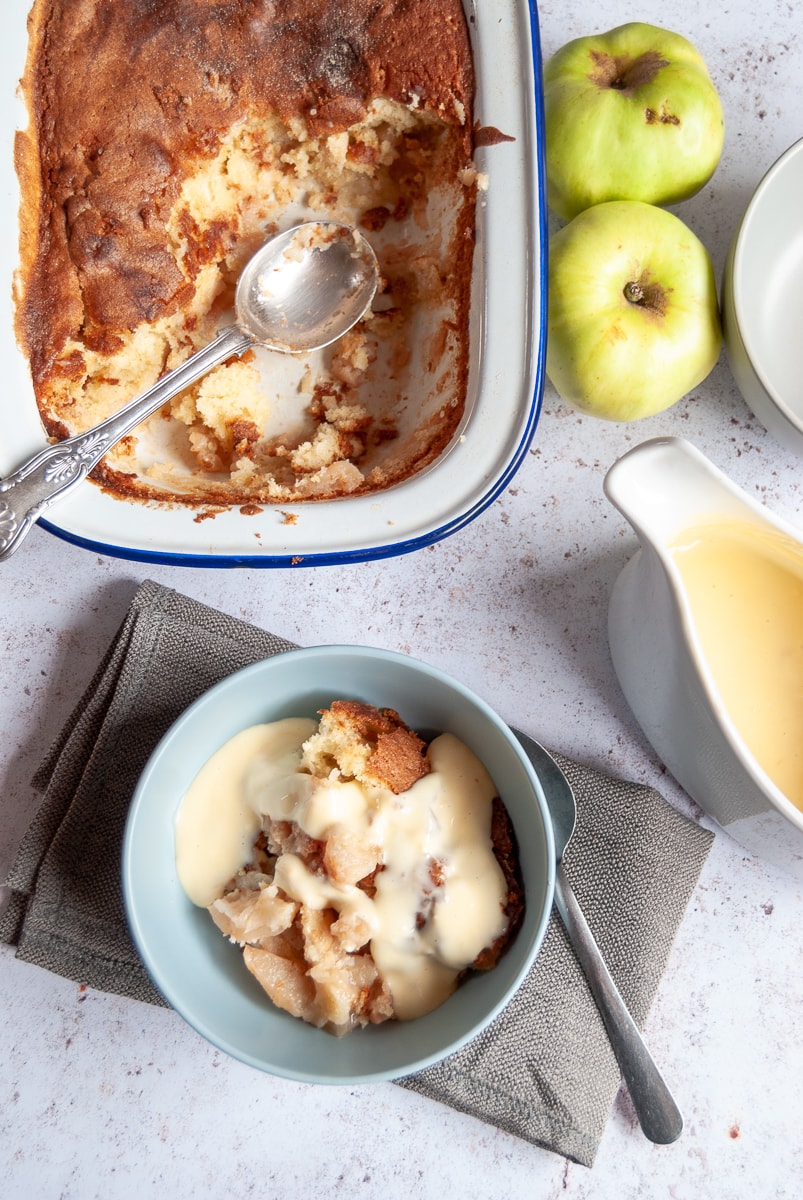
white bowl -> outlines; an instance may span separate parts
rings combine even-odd
[[[364,497],[268,507],[256,517],[233,509],[199,522],[193,508],[159,506],[115,499],[88,482],[46,513],[39,523],[58,536],[101,553],[150,562],[211,566],[280,567],[369,560],[412,551],[441,539],[471,522],[505,489],[526,455],[538,421],[544,387],[546,234],[540,46],[535,0],[530,0],[529,20],[522,18],[518,0],[494,0],[494,4],[467,5],[477,79],[475,116],[480,125],[497,129],[512,140],[477,148],[475,160],[489,183],[478,202],[466,420],[438,461],[398,486]],[[15,342],[10,308],[13,273],[17,264],[18,189],[13,167],[13,133],[25,120],[15,89],[24,67],[29,0],[8,0],[0,51],[0,216],[8,235],[0,243],[0,290],[6,318],[0,323],[0,353],[7,375],[0,397],[0,476],[8,474],[40,448],[44,437],[26,363]]]
[[[478,1034],[509,1001],[534,962],[547,928],[554,887],[554,842],[544,794],[533,767],[510,729],[481,699],[442,672],[406,656],[370,648],[329,646],[293,651],[264,660],[227,678],[192,705],[166,735],[147,764],[133,799],[125,833],[122,869],[123,891],[132,936],[155,984],[170,1004],[206,1039],[237,1059],[270,1073],[311,1082],[351,1084],[406,1075],[444,1057]],[[191,904],[178,879],[175,860],[175,818],[185,792],[202,765],[231,736],[250,725],[289,716],[313,716],[335,698],[351,698],[396,709],[414,729],[451,731],[473,749],[490,773],[509,812],[516,835],[526,903],[523,925],[494,969],[472,975],[435,1011],[414,1020],[370,1026],[338,1039],[274,1007],[243,964],[240,950],[221,935],[205,911]]]
[[[803,182],[803,138],[788,149],[767,172],[752,197],[733,240],[724,272],[722,295],[724,337],[732,372],[747,404],[764,426],[782,445],[796,454],[803,455]]]

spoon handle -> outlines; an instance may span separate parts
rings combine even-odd
[[[627,1084],[634,1107],[644,1134],[655,1144],[670,1144],[679,1137],[683,1127],[683,1118],[659,1071],[608,970],[567,878],[563,863],[558,861],[556,876],[555,904],[566,928],[604,1022],[620,1068]]]
[[[15,552],[42,512],[75,488],[89,473],[107,451],[167,401],[197,379],[228,358],[240,355],[254,343],[250,335],[235,325],[226,328],[212,341],[158,381],[154,386],[107,419],[87,431],[64,440],[47,445],[0,482],[0,561],[7,559]]]

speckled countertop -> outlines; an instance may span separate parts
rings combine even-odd
[[[593,1169],[582,1168],[390,1084],[344,1090],[300,1085],[262,1075],[210,1048],[172,1012],[89,991],[0,953],[0,1170],[8,1197],[248,1196],[273,1197],[558,1197],[624,1200],[656,1196],[684,1200],[798,1196],[803,1175],[802,886],[749,856],[720,832],[680,931],[645,1032],[684,1110],[687,1126],[678,1144],[658,1149],[642,1137],[625,1091],[619,1093]],[[724,357],[706,382],[669,412],[639,424],[612,426],[575,415],[547,388],[543,413],[530,453],[507,492],[471,526],[437,546],[377,564],[265,573],[151,567],[98,557],[36,530],[23,550],[0,569],[0,789],[0,874],[4,875],[35,803],[27,781],[99,662],[138,582],[147,576],[299,642],[359,641],[410,653],[447,669],[550,746],[611,772],[656,786],[680,810],[708,824],[664,770],[634,722],[618,688],[606,646],[606,610],[612,583],[636,544],[631,530],[602,495],[602,476],[621,453],[648,437],[673,433],[690,439],[738,483],[793,523],[803,528],[803,463],[782,450],[753,419],[739,396]],[[634,11],[612,0],[543,1],[539,12],[545,58],[569,38],[639,18],[684,32],[702,50],[723,99],[727,130],[723,161],[712,183],[678,211],[709,247],[720,275],[731,236],[756,182],[781,152],[803,134],[803,20],[794,2],[771,0],[760,11],[748,0],[667,7],[645,0]]]

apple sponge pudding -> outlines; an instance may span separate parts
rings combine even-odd
[[[347,0],[336,6],[305,0],[205,3],[201,0],[164,1],[35,0],[30,19],[30,48],[23,89],[31,119],[17,139],[16,157],[21,186],[21,263],[16,285],[18,338],[30,361],[36,399],[47,433],[56,438],[83,431],[122,407],[231,323],[234,288],[242,266],[264,239],[304,219],[330,219],[362,227],[378,255],[382,280],[373,308],[345,338],[316,354],[289,356],[257,348],[212,370],[107,454],[93,477],[116,495],[192,505],[253,505],[360,494],[397,484],[435,459],[456,435],[466,404],[469,316],[477,177],[472,165],[472,64],[461,0]]]
[[[339,1036],[363,1025],[416,1018],[442,1004],[469,971],[492,969],[518,928],[525,908],[511,823],[489,775],[475,755],[452,734],[441,734],[427,746],[394,710],[341,699],[320,713],[320,721],[290,718],[243,730],[216,752],[199,773],[181,803],[176,830],[178,876],[191,901],[206,907],[220,931],[242,948],[244,963],[274,1003],[291,1014]]]

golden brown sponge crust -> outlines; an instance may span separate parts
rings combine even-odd
[[[31,358],[34,380],[48,370],[53,349],[81,330],[100,339],[182,306],[188,283],[166,246],[165,220],[199,154],[213,158],[225,133],[252,113],[269,108],[285,120],[302,116],[311,137],[347,128],[362,116],[371,97],[385,96],[435,112],[445,121],[456,123],[471,101],[471,57],[459,0],[281,0],[120,0],[36,0],[30,17],[31,45],[25,84],[33,109],[33,125],[17,146],[22,176],[28,187],[27,301],[20,313],[20,334]],[[215,254],[214,237],[199,253]],[[34,160],[41,155],[41,175],[36,181]]]
[[[355,778],[361,783],[384,787],[397,794],[407,791],[420,778],[430,772],[430,764],[426,757],[426,743],[407,726],[394,709],[380,708],[355,700],[334,700],[329,709],[321,710],[319,729],[305,744],[302,765],[313,774],[325,777],[334,766],[344,778]]]

